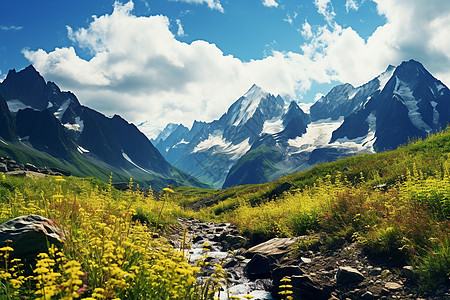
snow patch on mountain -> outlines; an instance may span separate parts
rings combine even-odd
[[[419,107],[417,105],[417,99],[414,98],[413,93],[407,84],[401,80],[397,77],[395,77],[396,81],[394,92],[394,96],[397,96],[403,104],[407,107],[409,119],[410,119],[414,126],[421,130],[423,130],[429,133],[433,130],[429,125],[425,123],[419,111]]]
[[[47,109],[53,107],[53,103],[49,102],[48,101]]]
[[[246,93],[244,95],[240,100],[240,111],[234,116],[233,123],[234,126],[237,126],[241,124],[245,124],[254,114],[257,109],[262,98],[266,98],[269,94],[265,91],[259,87],[254,84],[251,89]]]
[[[201,152],[209,149],[213,147],[224,149],[230,146],[232,142],[227,142],[223,137],[223,132],[219,132],[217,131],[212,134],[209,134],[208,138],[207,139],[200,142],[197,145],[192,152],[192,153]]]
[[[18,99],[12,99],[6,101],[9,109],[12,112],[17,112],[22,109],[30,108],[33,109],[31,106],[26,105],[23,103]]]
[[[432,104],[433,110],[433,123],[436,127],[438,125],[439,119],[439,113],[436,108],[436,107],[438,103],[434,101],[430,101],[431,106]]]
[[[396,68],[389,66],[387,70],[381,74],[378,78],[379,83],[379,87],[378,90],[382,91],[387,83],[391,77]]]
[[[293,153],[298,153],[306,151],[312,151],[317,148],[327,145],[331,139],[333,131],[340,127],[344,120],[343,116],[337,120],[327,119],[319,120],[311,123],[308,126],[305,134],[300,137],[293,139],[288,140],[289,147],[298,148],[298,151]]]
[[[72,99],[68,99],[63,102],[63,103],[59,108],[54,114],[54,115],[61,123],[61,120],[65,112],[68,108],[70,104],[71,100]]]
[[[353,99],[359,90],[360,89],[355,89],[350,95],[349,93],[348,100],[349,100]]]
[[[298,105],[304,113],[308,114],[310,113],[310,109],[313,104],[314,106],[314,102],[312,103],[297,103]]]
[[[147,173],[150,174],[150,172],[143,168],[138,165],[132,161],[126,153],[122,151],[122,156],[129,162],[138,168]]]
[[[8,143],[7,143],[2,139],[0,137],[0,142],[1,142],[6,145],[8,145]]]
[[[76,117],[75,119],[75,123],[74,124],[68,123],[64,124],[64,128],[65,127],[70,130],[81,132],[82,132],[84,128],[84,124],[83,120],[80,119],[80,117]]]
[[[250,138],[247,138],[247,139],[236,145],[231,145],[225,149],[224,150],[222,153],[230,154],[234,154],[233,155],[231,158],[233,161],[238,159],[241,157],[250,150],[251,146],[249,143]]]
[[[82,154],[87,153],[91,152],[90,151],[78,145],[77,148],[77,150]]]
[[[337,139],[334,143],[330,144],[330,145],[335,147],[352,149],[357,151],[375,153],[373,145],[376,140],[375,134],[376,132],[376,115],[372,112],[366,119],[366,123],[368,124],[369,128],[367,135],[353,139],[349,139],[346,137]]]
[[[274,134],[283,131],[284,127],[283,125],[283,121],[279,118],[273,118],[275,119],[265,121],[263,125],[263,127],[262,131],[260,135],[265,134],[263,133],[270,134]]]

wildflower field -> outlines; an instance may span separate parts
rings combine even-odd
[[[197,218],[204,221],[233,222],[251,242],[263,241],[270,238],[309,235],[312,239],[304,239],[297,245],[298,249],[339,247],[343,242],[355,242],[370,255],[381,256],[395,264],[410,263],[418,270],[419,282],[424,290],[431,287],[450,275],[450,132],[446,130],[423,141],[418,141],[395,151],[355,157],[316,167],[306,172],[291,175],[269,184],[240,186],[224,190],[205,190],[182,187],[166,190],[159,199],[134,191],[117,191],[110,184],[91,178],[62,177],[22,178],[0,175],[0,223],[22,215],[37,214],[55,221],[66,233],[66,239],[59,248],[51,247],[47,253],[39,254],[31,268],[22,261],[11,258],[15,250],[7,245],[0,249],[0,299],[212,299],[226,277],[219,265],[209,281],[199,281],[201,263],[190,265],[183,250],[174,249],[164,237],[178,217]],[[295,186],[289,191],[276,198],[267,197],[273,189],[283,181],[291,181]],[[189,208],[194,203],[207,197],[217,197],[217,204],[194,211]]]

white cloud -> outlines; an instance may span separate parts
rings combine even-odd
[[[68,34],[76,47],[82,47],[92,53],[92,58],[87,60],[80,57],[74,47],[57,48],[49,52],[39,49],[35,51],[23,50],[24,54],[47,80],[53,80],[64,89],[73,91],[83,103],[108,115],[118,113],[136,124],[148,120],[162,127],[167,123],[175,120],[189,126],[195,120],[211,120],[218,117],[255,82],[274,94],[287,93],[294,95],[309,88],[313,79],[324,83],[328,81],[328,75],[320,70],[314,70],[310,62],[301,55],[294,53],[272,52],[270,56],[263,59],[244,62],[230,55],[226,55],[215,45],[199,39],[189,44],[178,41],[169,29],[170,25],[167,17],[159,15],[146,17],[138,17],[132,14],[133,2],[122,4],[115,4],[113,13],[94,18],[87,28],[73,29],[68,26]]]
[[[287,13],[287,15],[285,19],[282,20],[285,21],[289,23],[291,25],[293,24],[293,20],[297,18],[298,15],[297,12],[296,13],[295,11],[293,16],[290,15],[290,13]]]
[[[358,3],[354,0],[347,0],[345,5],[347,13],[348,12],[351,10],[355,10],[356,12],[359,8]]]
[[[278,3],[274,0],[263,0],[262,3],[264,6],[269,7],[278,7]]]
[[[177,27],[178,25],[177,36],[181,37],[185,36],[185,33],[180,19],[177,19],[176,21]]]
[[[312,28],[310,24],[309,24],[306,19],[304,23],[302,26],[302,28],[300,32],[302,35],[304,39],[309,39],[313,37]]]
[[[209,121],[222,115],[231,103],[241,96],[254,82],[274,94],[287,94],[294,96],[308,90],[313,82],[328,83],[334,80],[358,85],[366,82],[385,70],[389,64],[398,65],[402,60],[417,59],[438,78],[450,86],[450,51],[450,38],[450,0],[375,0],[379,13],[385,16],[387,23],[377,28],[368,39],[363,39],[354,29],[336,24],[322,26],[312,25],[305,20],[301,32],[307,41],[301,48],[301,53],[272,51],[263,59],[244,62],[231,55],[225,55],[216,45],[199,40],[188,43],[179,42],[170,30],[169,18],[161,15],[138,17],[132,14],[133,3],[115,4],[113,14],[95,17],[86,28],[74,29],[68,27],[68,33],[75,46],[58,48],[49,52],[39,49],[34,51],[24,50],[24,54],[47,79],[54,81],[64,89],[73,91],[83,103],[109,115],[117,113],[136,124],[147,120],[160,128],[171,122],[181,122],[188,126],[195,120]],[[93,54],[91,59],[82,59],[77,52],[78,47],[82,47]],[[325,0],[326,6],[332,6]]]
[[[314,0],[314,4],[316,5],[319,15],[320,13],[330,25],[336,15],[333,8],[331,1],[332,0]]]
[[[0,25],[0,30],[5,31],[15,31],[22,30],[23,28],[23,26],[9,25],[11,26]]]
[[[173,1],[184,2],[188,3],[199,4],[207,4],[210,9],[217,10],[223,13],[224,11],[224,10],[220,2],[220,0],[170,0]]]

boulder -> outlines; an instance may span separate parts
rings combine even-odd
[[[291,277],[291,281],[290,284],[294,287],[292,288],[293,294],[293,299],[298,300],[326,300],[330,298],[330,287],[326,287],[322,286],[308,275],[295,275]]]
[[[245,252],[245,256],[249,258],[256,254],[262,254],[260,255],[270,256],[276,259],[279,259],[290,251],[292,246],[297,242],[297,238],[274,238],[270,240],[252,247]]]
[[[268,257],[264,255],[260,254],[255,254],[251,260],[247,264],[244,269],[246,276],[251,280],[262,278],[268,278],[271,276],[271,272],[276,262],[272,257]]]
[[[10,253],[11,257],[19,258],[33,263],[38,253],[48,252],[48,244],[55,244],[59,247],[65,239],[65,234],[57,224],[51,220],[38,215],[29,215],[15,218],[0,225],[0,247],[9,246],[15,250]]]
[[[364,275],[360,273],[357,269],[347,266],[343,266],[345,267],[339,267],[336,277],[336,280],[338,284],[357,284],[364,280]]]
[[[268,198],[270,199],[274,199],[278,197],[283,193],[289,190],[293,185],[292,183],[288,182],[284,182],[275,188],[268,194]]]
[[[6,164],[2,163],[0,163],[0,172],[4,172],[2,173],[8,172],[8,169]]]
[[[32,164],[28,163],[26,165],[25,163],[25,167],[24,165],[25,170],[30,171],[37,172],[39,171],[37,167]]]
[[[302,275],[305,273],[298,266],[294,265],[285,265],[277,267],[271,272],[271,277],[273,285],[272,292],[273,295],[278,295],[279,289],[279,287],[281,284],[280,280],[284,278],[285,277],[290,277],[296,275]]]

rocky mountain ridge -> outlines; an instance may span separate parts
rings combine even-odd
[[[409,60],[396,67],[390,66],[382,73],[367,83],[357,87],[347,84],[338,85],[312,105],[308,114],[303,111],[295,101],[288,103],[280,96],[271,95],[255,85],[232,105],[222,117],[212,122],[195,122],[190,130],[182,125],[176,126],[172,124],[154,141],[155,145],[166,158],[177,167],[196,176],[216,187],[227,187],[244,184],[268,182],[288,174],[308,169],[317,164],[332,161],[357,154],[378,152],[397,148],[412,139],[425,137],[430,133],[444,129],[450,121],[450,90],[440,81],[434,77],[417,61]]]
[[[3,142],[0,146],[5,148],[4,152],[19,158],[22,151],[37,151],[41,155],[60,162],[60,169],[68,168],[63,165],[70,165],[71,173],[76,169],[77,175],[102,177],[105,181],[111,172],[115,173],[120,181],[131,177],[145,186],[151,185],[156,188],[162,188],[168,184],[207,187],[196,179],[170,165],[147,138],[136,127],[117,115],[110,118],[88,107],[81,105],[75,95],[69,92],[62,92],[54,82],[45,82],[44,78],[31,66],[30,66],[19,72],[13,70],[9,71],[8,75],[0,85],[0,114],[5,117],[0,122],[0,135]]]

